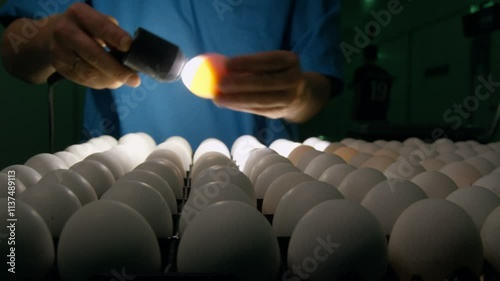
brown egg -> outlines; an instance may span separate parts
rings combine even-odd
[[[334,152],[335,155],[339,156],[345,160],[343,161],[349,162],[350,159],[355,155],[359,153],[358,151],[352,148],[348,147],[341,147]]]

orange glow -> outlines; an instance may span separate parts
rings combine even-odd
[[[219,91],[217,86],[220,80],[226,72],[225,65],[227,58],[218,54],[206,54],[195,57],[186,64],[182,73],[182,80],[186,87],[194,94],[202,98],[212,99],[217,95]]]

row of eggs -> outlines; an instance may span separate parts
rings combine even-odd
[[[194,154],[194,165],[190,172],[192,181],[191,184],[193,194],[186,203],[185,210],[195,210],[195,212],[182,212],[183,217],[186,213],[191,215],[181,220],[180,230],[184,238],[181,241],[180,253],[178,257],[179,265],[179,269],[182,270],[182,264],[189,265],[185,271],[205,272],[218,269],[217,265],[211,264],[207,264],[207,258],[214,253],[208,251],[206,256],[199,254],[201,245],[195,242],[206,243],[206,240],[200,238],[200,233],[205,233],[210,227],[206,225],[221,221],[220,216],[213,216],[212,219],[197,219],[198,223],[198,231],[187,231],[184,223],[188,224],[199,216],[202,208],[195,202],[201,202],[203,198],[207,199],[207,194],[214,194],[214,190],[218,192],[216,199],[200,205],[207,210],[208,207],[222,209],[217,211],[213,210],[212,212],[216,213],[227,208],[227,210],[222,212],[232,214],[228,220],[245,221],[252,221],[252,217],[261,224],[264,230],[261,234],[266,246],[261,249],[260,256],[256,256],[253,260],[255,262],[264,262],[261,267],[254,263],[253,267],[269,269],[260,271],[261,276],[271,276],[275,275],[279,264],[276,261],[277,248],[273,240],[274,235],[283,236],[292,236],[291,244],[289,251],[293,253],[295,251],[293,245],[298,245],[298,247],[302,249],[302,253],[307,253],[306,249],[300,247],[303,241],[309,240],[297,239],[298,234],[292,235],[292,232],[299,221],[310,209],[323,201],[339,199],[345,197],[354,201],[361,201],[364,197],[368,197],[368,191],[374,193],[372,201],[376,206],[378,201],[377,196],[391,200],[386,199],[389,203],[394,201],[397,196],[414,196],[418,194],[420,200],[426,197],[420,191],[420,195],[416,190],[419,188],[398,188],[405,192],[392,192],[393,197],[388,191],[393,189],[400,184],[405,187],[409,185],[409,181],[397,181],[395,185],[388,181],[379,188],[371,188],[370,184],[381,182],[387,179],[383,174],[372,168],[367,167],[356,170],[356,167],[350,166],[345,163],[346,157],[339,153],[340,157],[330,153],[322,153],[316,150],[283,140],[280,140],[271,145],[272,150],[263,148],[263,146],[251,137],[245,136],[236,141],[232,148],[231,153],[234,160],[240,165],[241,171],[249,177],[244,177],[234,164],[228,157],[230,154],[228,149],[222,143],[215,140],[208,140],[201,145]],[[123,137],[118,146],[117,143],[109,143],[109,147],[103,148],[100,153],[106,154],[114,151],[123,152],[112,154],[117,158],[127,156],[126,161],[121,162],[128,162],[129,167],[122,167],[123,175],[119,168],[114,167],[116,174],[111,173],[119,182],[122,178],[125,172],[135,168],[141,170],[141,166],[152,161],[160,155],[163,160],[168,159],[172,161],[155,161],[159,163],[171,162],[169,168],[157,168],[152,170],[160,174],[166,170],[175,171],[170,177],[167,174],[164,178],[167,183],[176,187],[170,189],[173,193],[176,189],[177,191],[175,196],[178,200],[182,198],[182,174],[186,172],[191,164],[191,153],[189,145],[186,142],[179,138],[170,139],[155,148],[155,143],[150,140],[148,146],[148,137],[136,134]],[[103,184],[100,179],[96,180],[96,175],[103,174],[98,172],[98,168],[91,169],[87,168],[73,169],[75,165],[85,163],[85,162],[74,162],[70,170],[66,170],[64,174],[69,174],[74,175],[64,177],[55,175],[51,177],[59,180],[71,177],[76,178],[75,174],[67,171],[77,170],[78,174],[87,175],[88,182],[92,182],[92,188],[94,188],[98,197],[124,202],[131,206],[135,201],[137,204],[133,208],[140,211],[146,204],[149,210],[156,209],[152,207],[154,200],[153,191],[148,197],[145,186],[136,183],[126,182],[123,189],[115,187],[108,190],[106,188],[112,180],[108,172],[107,183]],[[251,211],[246,207],[251,206],[255,207],[255,199],[263,199],[262,211],[266,214],[275,214],[273,222],[274,234],[270,231],[261,215],[255,212],[255,208]],[[79,147],[69,147],[67,152],[82,157],[97,157],[93,155],[85,155],[82,150],[89,154],[90,149],[88,149],[89,144],[96,143],[102,144],[104,140],[108,140],[113,141],[108,137],[102,137],[102,138],[94,139],[90,142]],[[88,220],[88,216],[93,217],[97,213],[99,208],[119,208],[117,207],[112,207],[110,202],[102,201],[98,207],[97,202],[92,205],[91,211],[87,211],[87,218],[83,209],[87,210],[91,207],[82,208],[77,214],[81,213],[82,221]],[[56,166],[51,163],[48,168],[37,161],[37,155],[25,163],[39,169],[37,171],[50,175],[52,169]],[[158,218],[158,208],[157,211],[149,213],[149,222],[151,226],[155,225],[154,220],[156,220],[164,225],[169,216]],[[214,178],[214,175],[218,175],[217,179],[221,180],[221,176],[226,176],[229,182],[224,185],[218,184],[201,184]],[[153,227],[153,233],[158,237],[165,237],[170,235],[171,231],[171,226],[168,230]],[[323,182],[328,182],[329,175],[336,175],[340,174],[342,175],[335,177],[343,180],[335,179],[340,183],[332,185],[339,187],[340,192]],[[229,228],[234,231],[236,221],[231,223],[221,224],[217,227],[213,227],[217,235],[212,236],[216,239],[222,234],[216,230],[224,226]],[[85,237],[92,237],[92,233],[80,229],[81,231],[68,232],[67,237],[83,236],[82,233],[86,233]],[[70,221],[77,221],[72,224],[74,229],[84,228],[88,230],[87,224],[78,222],[78,217],[75,215]],[[226,204],[218,204],[222,201],[228,201],[226,200],[245,202],[246,206]],[[350,206],[345,200],[337,201],[336,204],[347,204],[344,208],[361,208],[359,204]],[[391,210],[391,208],[387,208],[392,214],[391,222],[397,219],[396,211],[400,213],[404,210]],[[111,217],[108,211],[103,211],[110,223],[113,221],[121,221],[124,220]],[[168,205],[170,208],[171,214],[175,214],[177,206],[173,207],[175,200],[170,200]],[[183,259],[188,262],[182,262],[184,255],[180,255],[190,251],[181,249],[191,249],[191,259]],[[67,276],[74,277],[66,279],[74,279],[75,276],[81,276],[86,275],[81,272],[71,272]],[[326,172],[326,170],[335,168],[340,167],[346,170],[341,173],[337,172]],[[296,255],[290,255],[289,264],[292,268],[294,262],[300,254]],[[145,178],[152,178],[151,174],[139,176],[139,172],[135,171],[135,177],[140,177],[143,182]],[[396,207],[400,209],[404,205],[408,206],[413,198],[401,203]],[[234,270],[238,272],[243,272],[244,277],[253,270],[247,271],[235,268]],[[328,276],[320,270],[315,270],[317,276]],[[198,264],[203,264],[209,267],[193,268],[189,267]],[[146,218],[148,218],[146,207],[140,213]],[[363,196],[359,196],[356,185],[361,187]],[[242,216],[238,217],[239,212],[235,211],[225,212],[231,209],[237,210],[241,209]],[[78,244],[84,249],[91,246],[84,243]],[[172,198],[171,194],[163,194],[165,199]],[[316,141],[324,146],[325,142],[313,139],[308,141]],[[352,179],[343,185],[344,180],[343,177]],[[243,225],[237,229],[243,229],[248,232],[248,228]],[[198,255],[198,263],[193,261],[194,255]],[[134,179],[133,172],[125,176]],[[328,144],[324,149],[330,147],[330,150],[335,144]],[[362,205],[372,211],[368,203]],[[106,164],[111,165],[101,158],[101,164]],[[72,264],[69,268],[82,268]],[[261,258],[264,256],[272,257],[270,260]],[[157,190],[159,185],[151,182]],[[371,190],[380,190],[378,195]],[[324,225],[326,223],[314,223],[314,225]],[[345,191],[354,191],[352,196],[347,195],[351,193]],[[364,174],[376,174],[376,176],[367,176]],[[383,230],[381,234],[387,234],[387,230]],[[139,164],[146,159],[150,159],[145,163]],[[124,195],[125,190],[129,191],[128,195]],[[351,148],[347,145],[338,147],[340,148],[346,147]],[[237,246],[233,251],[240,251]],[[81,153],[72,153],[71,150],[80,152]],[[328,216],[326,216],[331,218],[331,213],[327,212]],[[56,170],[64,167],[61,164]],[[70,242],[74,242],[74,238],[70,238]],[[66,260],[72,260],[69,255]],[[258,278],[254,280],[264,280],[266,279]],[[36,199],[31,203],[36,204]],[[305,260],[298,257],[299,261]],[[151,166],[161,166],[159,165],[154,165],[148,164]],[[18,172],[19,176],[24,172]],[[367,280],[373,280],[366,276]],[[86,173],[87,169],[92,171]],[[281,200],[286,197],[288,200]],[[191,226],[188,229],[197,227]],[[268,252],[270,255],[263,255]],[[120,150],[116,148],[122,146]],[[19,166],[17,170],[22,170]],[[301,233],[297,229],[296,233]],[[383,256],[383,251],[379,253]],[[365,270],[360,272],[370,272]],[[313,220],[317,219],[314,215]],[[340,233],[337,229],[336,234]],[[281,154],[279,156],[275,151]],[[88,159],[87,161],[96,161]],[[372,237],[378,237],[376,234]],[[163,188],[164,191],[169,189]],[[269,190],[273,191],[268,194]],[[150,271],[143,268],[142,270]],[[83,149],[86,145],[87,149]],[[313,156],[307,154],[315,154]],[[201,213],[205,213],[204,209]],[[246,220],[244,214],[246,212]],[[294,244],[293,241],[298,241]],[[68,252],[73,252],[74,249]],[[252,191],[252,184],[254,188]],[[131,150],[123,149],[127,148]]]

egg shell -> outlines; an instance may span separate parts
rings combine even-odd
[[[482,153],[481,153],[477,156],[484,158],[494,164],[495,167],[500,167],[500,152],[494,151],[487,151]]]
[[[489,161],[479,156],[474,156],[476,157],[471,157],[463,161],[471,165],[478,170],[481,174],[483,176],[490,174],[495,168],[495,166]]]
[[[170,161],[176,165],[179,169],[184,177],[186,173],[187,170],[186,170],[182,161],[178,155],[178,154],[173,151],[169,149],[155,149],[146,159],[146,161],[151,160],[159,159],[162,160],[166,160]]]
[[[339,164],[345,164],[344,160],[338,156],[328,153],[323,153],[317,156],[309,163],[304,171],[304,173],[309,175],[315,179],[319,179],[319,178],[323,173],[325,170],[332,166]]]
[[[442,167],[446,165],[446,163],[438,159],[432,158],[427,158],[421,162],[421,166],[427,171],[439,171]]]
[[[12,194],[14,194],[14,197],[20,194],[26,190],[25,186],[21,181],[14,177],[9,177],[8,173],[1,172],[0,175],[0,198],[5,198],[12,197]],[[14,186],[11,184],[14,183]],[[11,189],[14,188],[14,190]],[[11,180],[14,179],[16,180]]]
[[[221,153],[211,151],[213,152],[208,152],[201,156],[193,165],[190,175],[191,179],[196,178],[199,173],[208,168],[212,166],[220,165],[225,166],[236,167],[235,163],[229,158],[225,155]]]
[[[334,152],[338,149],[342,147],[345,147],[345,145],[339,142],[334,142],[329,145],[329,146],[324,149],[324,153],[325,152],[329,153],[334,154]]]
[[[478,179],[482,176],[480,172],[470,164],[463,162],[453,162],[447,164],[440,169],[439,172],[444,174],[448,176],[456,183],[458,188],[471,185]]]
[[[373,155],[372,154],[364,153],[358,153],[352,157],[349,161],[347,161],[348,164],[358,168],[361,168],[363,163],[367,161],[369,159],[373,157]]]
[[[399,179],[410,179],[423,172],[426,170],[421,166],[417,164],[417,165],[412,164],[407,160],[401,157],[397,161],[388,166],[383,172],[388,178]]]
[[[289,163],[276,163],[266,168],[258,177],[254,185],[255,194],[257,199],[263,199],[269,187],[275,179],[287,173],[292,172],[299,172],[299,169]]]
[[[352,157],[359,153],[358,151],[352,148],[348,147],[341,147],[334,151],[334,154],[340,157],[345,161],[348,163],[349,163]]]
[[[297,165],[300,159],[302,158],[303,154],[307,152],[307,151],[314,150],[314,148],[310,146],[304,145],[300,145],[290,152],[290,153],[287,157],[293,165]]]
[[[82,159],[78,157],[72,153],[65,151],[60,151],[53,154],[65,162],[68,167],[70,167],[82,160]]]
[[[437,156],[436,159],[440,160],[446,163],[447,164],[454,162],[459,162],[464,160],[465,159],[461,156],[452,152],[448,152],[446,153],[442,153]]]
[[[257,179],[262,172],[267,168],[274,164],[279,163],[286,163],[291,164],[291,163],[287,158],[282,156],[278,154],[269,154],[271,155],[266,155],[261,158],[254,166],[250,174],[249,178],[252,183],[255,184]]]
[[[193,164],[196,164],[200,157],[206,153],[212,152],[216,152],[220,153],[224,155],[228,158],[230,159],[231,156],[229,150],[225,144],[221,141],[217,139],[213,138],[208,138],[210,139],[206,139],[202,142],[200,144],[194,153],[193,158]]]
[[[500,240],[498,239],[498,235],[500,232],[500,207],[498,207],[491,212],[485,221],[481,230],[481,238],[483,243],[484,255],[485,260],[487,260],[497,272],[500,272]]]
[[[381,172],[384,172],[386,168],[390,166],[391,164],[395,162],[393,158],[388,156],[381,155],[377,155],[370,158],[364,162],[361,166],[362,167],[372,168],[377,170]]]
[[[319,155],[320,155],[324,152],[318,151],[314,149],[315,150],[309,150],[303,153],[302,155],[295,166],[301,171],[305,171],[305,170],[309,164],[313,159]]]
[[[356,167],[346,164],[340,164],[329,167],[327,170],[326,169],[320,177],[319,180],[327,183],[337,188],[345,177],[352,172],[356,170]]]
[[[45,175],[38,183],[45,184],[57,183],[66,187],[72,191],[78,198],[82,206],[94,201],[99,200],[96,193],[89,182],[82,176],[76,172],[72,170],[55,170]]]
[[[183,199],[183,191],[184,181],[179,171],[176,166],[172,162],[164,160],[160,160],[156,159],[157,160],[149,160],[141,164],[134,169],[137,170],[143,170],[152,172],[163,178],[168,184],[171,188],[174,193],[176,199]]]
[[[471,185],[476,186],[480,186],[488,189],[492,191],[498,196],[500,197],[500,174],[496,174],[495,173],[488,175],[480,178]]]
[[[249,155],[244,165],[243,172],[247,177],[250,177],[251,172],[256,163],[264,156],[268,154],[277,154],[276,152],[268,148],[257,148],[259,149],[252,150]]]
[[[360,203],[373,186],[387,179],[380,171],[370,168],[360,168],[346,176],[338,188],[339,190],[346,198],[354,201]]]
[[[286,174],[282,175],[274,180],[270,185],[266,193],[265,192],[262,208],[262,214],[274,214],[277,207],[280,201],[285,194],[299,183],[313,180],[313,178],[301,172],[291,172]]]
[[[0,171],[1,172],[6,173],[9,171],[15,171],[16,178],[17,178],[28,188],[31,186],[36,184],[42,177],[37,171],[32,168],[28,166],[22,165],[12,165],[7,167]]]
[[[420,174],[411,179],[412,182],[416,184],[426,193],[429,198],[441,198],[443,199],[453,192],[457,190],[458,187],[452,179],[446,175],[439,172],[434,172],[428,171]]]
[[[115,158],[108,154],[100,153],[95,153],[84,159],[87,160],[93,160],[101,163],[107,167],[112,174],[115,180],[116,180],[125,174],[125,171],[119,160]]]
[[[181,74],[182,80],[185,86],[194,94],[199,97],[207,99],[213,99],[218,95],[220,91],[218,86],[219,82],[227,73],[226,66],[227,58],[219,54],[210,53],[197,56],[187,62]]]
[[[70,169],[76,172],[83,177],[89,182],[99,198],[115,183],[114,177],[111,171],[103,164],[99,162],[92,160],[84,160],[74,165]]]
[[[32,168],[38,172],[42,176],[46,174],[51,171],[59,169],[67,169],[68,165],[64,161],[58,157],[52,154],[45,153],[41,153],[34,156],[27,160],[24,165]]]

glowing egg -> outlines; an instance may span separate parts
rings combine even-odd
[[[319,281],[334,280],[360,280],[373,281],[382,280],[387,268],[387,242],[378,221],[370,212],[360,205],[352,201],[341,199],[336,199],[323,202],[309,210],[300,220],[294,229],[289,243],[287,263],[290,270],[284,273],[282,280],[315,280]],[[359,278],[344,278],[354,273]]]
[[[218,85],[220,80],[227,72],[225,65],[227,58],[218,54],[205,54],[196,57],[187,62],[181,74],[182,80],[185,86],[194,94],[202,98],[209,99],[214,99],[219,93]]]
[[[32,168],[38,172],[42,176],[46,174],[51,171],[59,169],[67,169],[68,165],[61,159],[55,155],[46,153],[41,153],[43,154],[38,154],[32,157],[26,161],[25,165]]]
[[[500,207],[498,207],[493,211],[492,211],[484,223],[481,232],[481,236],[483,244],[484,253],[484,257],[491,265],[498,272],[500,272],[500,240],[498,239],[498,235],[500,232]]]
[[[294,187],[298,184],[302,182],[314,180],[312,177],[301,172],[292,172],[282,175],[273,181],[269,187],[264,197],[262,208],[262,214],[274,214],[277,207],[280,201],[285,194]]]
[[[165,239],[171,236],[173,231],[173,225],[172,214],[169,207],[163,198],[160,192],[149,185],[138,181],[123,181],[117,183],[102,195],[101,200],[109,200],[123,203],[131,207],[142,215],[150,225],[158,238],[163,238]]]
[[[320,176],[319,181],[322,181],[328,183],[333,186],[337,188],[345,177],[352,172],[356,170],[356,167],[346,164],[339,164],[330,167],[324,171],[322,175]]]
[[[379,171],[371,168],[361,168],[347,175],[339,186],[338,189],[346,198],[360,203],[373,186],[387,179],[386,176]]]
[[[439,172],[431,171],[426,171],[418,175],[411,179],[412,182],[416,184],[426,193],[429,198],[440,198],[444,199],[458,188],[454,181],[446,175]]]
[[[446,200],[436,198],[421,200],[408,207],[399,217],[393,227],[389,241],[389,259],[391,264],[400,280],[405,281],[415,280],[415,276],[419,276],[421,280],[455,280],[452,275],[457,270],[465,268],[469,270],[478,278],[481,273],[483,260],[481,240],[475,224],[471,217],[459,206]]]
[[[154,232],[149,224],[139,213],[129,206],[119,202],[107,200],[100,200],[89,204],[83,207],[69,219],[60,236],[57,253],[58,267],[62,280],[88,280],[96,274],[114,274],[118,275],[130,273],[144,273],[159,272],[161,268],[161,257],[159,245]]]
[[[25,187],[29,187],[36,184],[41,179],[41,175],[35,170],[32,168],[28,166],[22,165],[13,165],[5,168],[0,172],[6,173],[9,171],[15,171],[16,175],[16,178],[20,180],[25,186]]]
[[[425,192],[415,184],[407,180],[389,179],[377,184],[368,192],[361,203],[361,205],[368,209],[379,221],[386,236],[390,235],[393,226],[400,214],[412,204],[420,200],[427,199]]]
[[[438,171],[448,176],[457,184],[458,188],[471,185],[482,176],[480,172],[473,166],[465,162],[453,162],[446,165]]]
[[[259,281],[276,280],[280,269],[280,261],[279,246],[270,224],[256,209],[242,202],[226,201],[213,204],[202,211],[193,219],[180,240],[176,260],[178,272],[189,273],[230,274],[238,280],[245,281]]]
[[[55,251],[53,241],[48,227],[40,215],[30,206],[18,200],[16,203],[15,218],[20,222],[15,224],[15,240],[15,270],[15,274],[8,272],[5,264],[0,274],[1,280],[42,280],[53,266],[55,259]],[[2,211],[0,213],[0,226],[3,233],[7,234],[9,222],[8,221],[8,203],[6,198],[0,199],[0,207]],[[0,245],[0,252],[6,255],[10,254],[10,249],[13,245],[8,245],[7,236],[4,236]],[[4,261],[9,262],[9,258],[4,257]]]
[[[82,206],[94,201],[98,200],[97,195],[89,182],[82,176],[76,172],[72,170],[54,170],[43,177],[38,183],[45,184],[57,183],[63,185],[72,191],[78,198]]]
[[[457,190],[450,194],[446,199],[449,201],[453,202],[461,207],[469,214],[476,224],[479,232],[482,227],[484,222],[490,213],[496,208],[500,205],[500,198],[496,194],[489,190],[485,188],[477,186],[469,186]]]
[[[86,179],[89,182],[99,198],[107,191],[115,182],[113,175],[109,169],[103,164],[99,162],[92,160],[84,160],[74,165],[70,169],[76,172]]]
[[[298,184],[286,193],[280,201],[276,210],[272,223],[273,229],[278,237],[290,237],[295,227],[300,220],[309,210],[325,201],[344,198],[342,194],[334,187],[326,183],[318,181],[307,181]]]
[[[274,180],[280,176],[290,172],[299,172],[299,169],[289,163],[276,163],[269,166],[258,176],[256,181],[254,185],[255,194],[257,199],[263,199],[269,187]]]
[[[73,191],[62,185],[57,183],[39,183],[19,195],[19,200],[29,205],[41,215],[50,230],[52,237],[57,238],[60,234],[67,221],[81,206],[80,201]]]
[[[173,191],[169,184],[162,178],[158,175],[152,172],[144,170],[134,170],[123,176],[116,182],[116,184],[128,181],[135,181],[147,184],[159,192],[164,200],[167,204],[172,214],[178,214],[177,202]]]
[[[231,157],[230,152],[226,145],[221,141],[217,139],[213,138],[208,138],[210,139],[206,139],[202,142],[200,144],[194,153],[193,158],[193,164],[197,164],[196,163],[200,157],[206,153],[211,152],[217,152],[222,154],[229,158]]]

